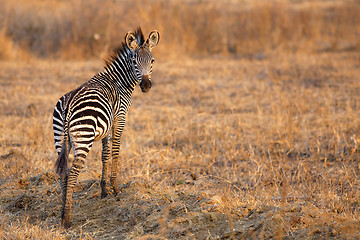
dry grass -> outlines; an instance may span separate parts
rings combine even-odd
[[[201,3],[153,2],[138,15],[148,29],[158,28],[161,34],[159,49],[154,50],[156,61],[153,74],[154,86],[148,94],[142,94],[138,88],[133,96],[133,104],[129,112],[121,147],[121,195],[100,199],[101,150],[100,143],[94,145],[74,193],[73,227],[68,233],[59,228],[60,206],[60,186],[53,169],[56,156],[53,144],[51,120],[53,107],[60,96],[87,80],[101,69],[101,60],[68,62],[50,59],[54,57],[68,58],[101,55],[114,39],[121,37],[134,24],[128,17],[122,22],[111,22],[120,11],[130,15],[140,9],[140,2],[124,2],[128,10],[134,4],[134,11],[114,8],[107,13],[101,9],[121,3],[91,1],[94,6],[85,2],[73,3],[73,9],[67,9],[71,2],[63,1],[36,2],[36,4],[23,4],[17,8],[9,2],[0,11],[6,11],[7,23],[0,35],[2,59],[14,60],[26,55],[25,61],[2,61],[0,67],[0,84],[2,91],[0,102],[0,238],[13,239],[108,239],[112,237],[123,239],[282,239],[356,239],[360,237],[360,164],[360,83],[358,38],[359,30],[358,16],[353,13],[360,6],[352,2],[276,2],[281,5],[263,5],[258,2],[242,1],[243,8],[219,14],[219,6],[214,3],[203,8]],[[31,29],[21,39],[10,33],[17,29],[11,27],[22,16],[32,27],[35,21],[42,30],[42,19],[48,19],[49,27],[42,31],[43,40],[34,39],[33,45],[29,44]],[[96,46],[84,40],[102,26],[107,26]],[[74,13],[82,7],[85,18],[74,19]],[[180,52],[199,56],[177,60]],[[165,22],[166,16],[174,16],[182,21]],[[238,31],[230,31],[231,24],[242,24]],[[175,46],[180,46],[170,57],[166,53]],[[27,14],[29,9],[41,9],[32,15]],[[68,23],[69,35],[65,35],[64,23]],[[229,1],[229,7],[238,6],[239,2]],[[46,10],[49,6],[57,10],[52,14]],[[58,32],[54,33],[51,24],[56,24]],[[206,17],[197,23],[197,15]],[[183,34],[187,32],[192,33],[193,39]],[[58,38],[58,42],[50,43],[52,38]]]
[[[120,180],[125,184],[118,201],[113,197],[100,201],[98,181],[101,173],[100,144],[96,144],[88,158],[87,167],[81,174],[74,207],[74,229],[67,235],[81,237],[105,238],[114,234],[123,237],[156,236],[166,238],[195,238],[237,236],[235,238],[256,236],[260,238],[276,237],[345,238],[359,235],[359,143],[360,125],[359,108],[358,55],[349,53],[324,53],[311,55],[267,55],[261,60],[235,60],[211,59],[187,60],[181,64],[172,62],[157,62],[154,71],[154,86],[150,94],[135,93],[122,143]],[[64,92],[78,85],[99,69],[100,62],[69,63],[36,61],[28,64],[3,63],[1,78],[5,96],[1,104],[1,211],[3,216],[2,233],[16,236],[25,230],[44,238],[65,237],[57,227],[59,223],[60,189],[52,169],[56,158],[51,131],[51,111],[58,97]],[[28,225],[20,225],[23,218],[29,218]]]

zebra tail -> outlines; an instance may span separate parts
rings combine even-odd
[[[63,175],[67,172],[68,166],[68,152],[67,148],[69,144],[68,143],[68,139],[67,132],[69,131],[64,131],[64,136],[61,151],[56,161],[55,166],[56,171],[59,176],[65,176]]]

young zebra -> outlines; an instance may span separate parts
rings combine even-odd
[[[125,42],[120,45],[106,63],[105,70],[97,74],[88,81],[60,98],[55,107],[53,115],[53,125],[55,145],[58,156],[55,166],[61,180],[62,196],[62,209],[61,214],[62,224],[65,229],[70,227],[73,188],[80,171],[84,166],[85,161],[94,141],[102,140],[102,158],[101,199],[108,195],[106,186],[107,182],[108,162],[110,155],[109,141],[112,137],[112,161],[110,183],[115,194],[119,193],[117,181],[117,164],[119,157],[120,139],[125,123],[126,114],[131,103],[131,95],[138,82],[143,92],[147,92],[151,87],[151,81],[152,65],[154,61],[151,51],[159,42],[159,33],[155,31],[151,32],[146,42],[140,27],[133,32],[128,32],[125,37]],[[69,153],[72,147],[74,152],[74,162],[69,170],[67,165]]]

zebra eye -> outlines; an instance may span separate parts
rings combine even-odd
[[[151,61],[151,63],[152,65],[155,61],[153,58]]]

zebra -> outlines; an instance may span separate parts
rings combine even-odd
[[[114,49],[113,53],[105,62],[104,70],[98,73],[89,80],[77,88],[67,93],[58,100],[53,113],[53,126],[55,147],[58,155],[55,165],[56,171],[60,178],[62,193],[61,225],[66,229],[71,226],[71,209],[74,186],[78,176],[85,163],[86,158],[95,140],[102,140],[102,174],[100,183],[101,189],[101,198],[105,198],[108,194],[107,187],[108,163],[112,151],[112,159],[110,184],[115,195],[120,192],[117,181],[117,166],[119,155],[121,134],[124,128],[127,112],[131,104],[131,96],[138,82],[142,92],[148,92],[152,86],[151,81],[152,66],[154,61],[151,51],[158,44],[160,36],[157,30],[152,31],[146,41],[140,27],[126,34],[124,42]],[[72,147],[74,155],[72,166],[68,169],[68,155]],[[112,139],[112,145],[110,150],[109,143]]]

